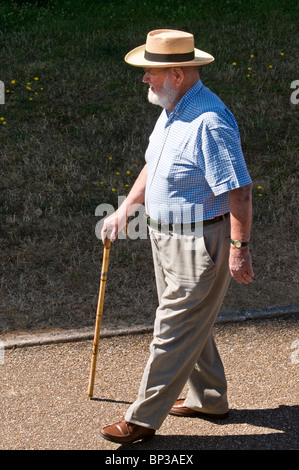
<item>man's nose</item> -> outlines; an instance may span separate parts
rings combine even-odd
[[[150,77],[148,72],[145,72],[144,76],[143,74],[142,82],[144,83],[148,83],[150,81]]]

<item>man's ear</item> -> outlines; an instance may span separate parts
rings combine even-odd
[[[175,88],[179,88],[181,85],[184,79],[184,73],[181,67],[173,67],[172,70],[172,81],[173,85]]]

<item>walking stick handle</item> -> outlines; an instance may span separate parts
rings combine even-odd
[[[111,244],[111,239],[106,238],[103,254],[102,269],[101,273],[99,294],[97,307],[95,327],[93,343],[92,356],[90,374],[89,380],[88,395],[91,399],[93,396],[94,382],[95,378],[96,366],[98,352],[99,346],[100,333],[103,310],[105,290],[106,284]]]

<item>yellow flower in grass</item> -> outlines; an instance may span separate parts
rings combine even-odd
[[[235,66],[236,66],[236,62],[233,62],[232,65]]]
[[[15,80],[11,80],[11,84],[15,84]]]
[[[252,54],[249,56],[252,58],[255,56]]]
[[[125,173],[129,175],[130,174],[131,174],[130,170],[129,170]]]
[[[34,77],[34,80],[37,81],[40,79],[38,77]]]
[[[269,68],[272,69],[274,67],[271,65],[269,65]]]
[[[112,188],[112,192],[115,192],[117,190],[114,188]]]
[[[3,121],[6,119],[4,117],[0,117],[0,120]]]
[[[284,52],[281,52],[280,55],[283,56],[284,54]]]

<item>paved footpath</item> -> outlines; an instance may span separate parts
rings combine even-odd
[[[215,338],[225,365],[229,388],[230,413],[228,418],[218,424],[196,418],[183,418],[168,416],[154,438],[147,442],[123,446],[106,441],[100,437],[99,428],[119,420],[136,397],[141,377],[148,355],[152,332],[101,337],[93,400],[87,397],[92,345],[91,339],[6,349],[0,368],[1,379],[0,384],[0,450],[109,450],[114,459],[127,455],[126,451],[146,450],[151,453],[195,454],[200,450],[298,450],[299,346],[298,315],[287,316],[239,322],[221,322],[215,325]]]

